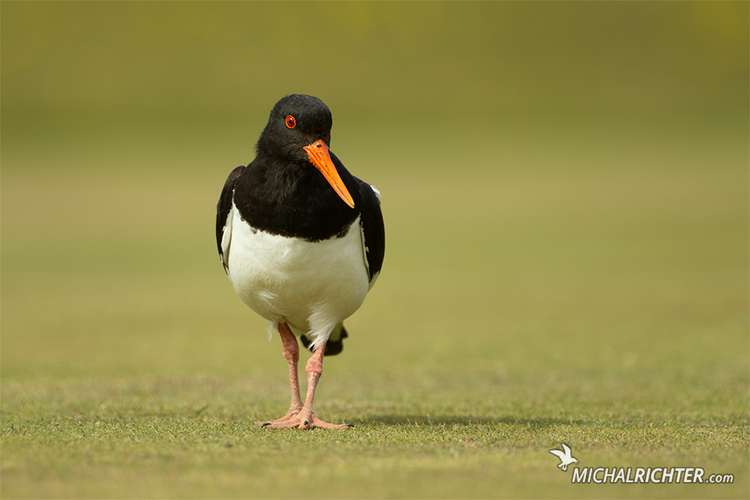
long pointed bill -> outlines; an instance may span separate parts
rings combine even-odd
[[[330,156],[327,145],[321,140],[317,141],[304,147],[310,160],[313,164],[323,175],[334,190],[349,207],[354,208],[354,202],[336,169]]]

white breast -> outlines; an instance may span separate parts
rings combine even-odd
[[[275,235],[254,229],[241,219],[239,212],[233,204],[227,222],[222,243],[228,275],[237,293],[250,308],[273,323],[285,321],[297,331],[308,333],[315,347],[326,341],[331,330],[360,307],[368,291],[368,276],[360,224],[358,218],[345,236],[317,242]]]

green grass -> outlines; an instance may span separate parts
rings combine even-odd
[[[319,410],[326,416],[355,423],[355,429],[345,432],[269,432],[252,425],[252,420],[282,411],[283,384],[271,377],[235,379],[188,378],[139,381],[65,382],[5,387],[4,394],[18,405],[13,423],[4,422],[4,496],[185,497],[483,497],[551,496],[556,497],[742,497],[746,491],[746,420],[741,396],[745,385],[742,380],[720,380],[721,388],[673,382],[653,390],[652,381],[631,382],[620,379],[590,383],[550,376],[506,377],[478,370],[456,376],[443,370],[379,375],[346,374],[347,382],[331,377],[324,389]],[[734,486],[681,485],[608,486],[569,485],[570,475],[556,470],[556,459],[546,451],[562,442],[570,442],[582,466],[702,466],[709,473],[734,472]],[[735,401],[719,410],[713,404]],[[672,391],[684,393],[676,399]]]
[[[749,184],[746,2],[517,3],[2,2],[2,118],[0,381],[0,497],[9,498],[744,498],[750,496]],[[348,432],[260,430],[253,422],[283,415],[288,405],[286,366],[277,336],[267,343],[267,325],[236,297],[217,259],[213,232],[215,203],[228,171],[252,158],[252,146],[275,99],[292,90],[317,94],[331,106],[335,122],[332,149],[354,173],[383,191],[388,245],[383,273],[361,310],[348,320],[344,354],[326,360],[315,408],[321,419],[356,424]],[[573,485],[548,450],[569,443],[581,467],[703,467],[706,474],[734,474],[731,485]],[[294,56],[303,36],[310,53],[324,54],[325,72]]]

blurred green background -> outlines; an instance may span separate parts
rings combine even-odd
[[[414,389],[395,380],[465,376],[483,388],[498,376],[545,380],[572,377],[608,393],[599,401],[616,415],[638,405],[613,398],[620,380],[658,386],[667,417],[695,412],[694,403],[723,387],[730,395],[704,410],[708,419],[739,418],[747,434],[748,294],[748,2],[4,2],[0,3],[2,258],[1,372],[6,416],[23,410],[11,397],[26,393],[27,384],[206,377],[278,381],[278,413],[287,402],[279,340],[266,341],[266,324],[238,300],[217,259],[214,237],[214,207],[227,173],[254,157],[254,145],[274,103],[288,92],[318,95],[333,111],[332,149],[353,173],[382,191],[388,243],[383,273],[364,306],[347,323],[351,335],[343,355],[327,362],[320,398],[407,400]],[[435,398],[461,417],[473,401],[465,386],[448,384]],[[531,394],[500,395],[513,407],[524,406]],[[549,413],[575,418],[575,410],[563,404]],[[386,387],[362,387],[364,373]],[[431,413],[429,398],[414,413]],[[341,417],[367,419],[367,410]],[[385,414],[398,419],[399,407]]]

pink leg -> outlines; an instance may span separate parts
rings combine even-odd
[[[278,326],[278,330],[282,341],[282,352],[288,363],[291,392],[291,403],[290,408],[285,416],[271,422],[257,422],[261,427],[280,425],[291,421],[299,414],[303,406],[300,396],[298,373],[299,348],[296,338],[286,323],[280,322]]]
[[[338,429],[350,428],[354,425],[340,424],[332,424],[321,420],[314,414],[313,407],[313,402],[316,389],[322,373],[322,367],[325,344],[317,348],[306,364],[306,370],[308,377],[308,385],[305,404],[293,414],[290,408],[290,413],[278,420],[272,422],[260,424],[264,427],[275,428],[281,428],[294,427],[305,430],[309,430],[315,428]],[[295,393],[294,384],[292,384],[292,408],[294,408],[294,395]],[[299,401],[299,387],[297,383],[297,401]],[[296,361],[294,373],[296,381]],[[296,348],[296,337],[294,339]]]

